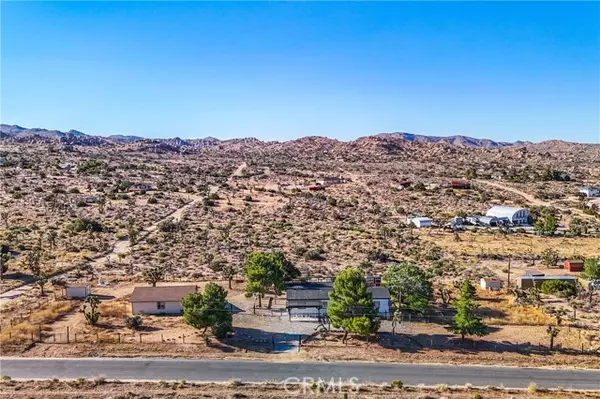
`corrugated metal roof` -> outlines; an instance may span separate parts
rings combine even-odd
[[[322,287],[324,288],[313,289],[293,288],[289,288],[287,291],[287,300],[329,300],[329,292],[333,291],[333,288]],[[390,299],[390,294],[388,289],[384,287],[369,287],[368,290],[372,295],[374,299]]]

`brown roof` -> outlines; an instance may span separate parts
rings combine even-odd
[[[569,262],[571,264],[583,264],[584,262],[584,261],[576,259],[570,260],[571,259],[567,259],[566,261],[565,259],[565,262]]]
[[[197,291],[197,286],[163,286],[161,287],[135,287],[130,299],[130,302],[178,302],[189,293]]]

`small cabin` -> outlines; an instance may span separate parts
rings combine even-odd
[[[70,299],[84,299],[88,297],[91,293],[91,284],[69,284],[65,286],[65,298]]]
[[[584,263],[582,260],[574,260],[566,259],[564,262],[564,269],[569,271],[570,272],[582,272]]]
[[[492,278],[481,278],[480,283],[480,287],[485,290],[494,291],[500,291],[502,287],[502,281],[498,279]]]

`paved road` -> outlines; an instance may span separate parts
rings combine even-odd
[[[235,379],[251,382],[270,381],[283,381],[291,376],[301,380],[306,377],[328,381],[332,378],[348,381],[353,377],[358,378],[358,382],[388,383],[398,378],[406,384],[415,385],[421,384],[430,385],[442,384],[459,385],[470,383],[476,386],[501,386],[515,388],[524,388],[534,381],[539,387],[552,388],[558,387],[579,389],[600,390],[600,370],[561,370],[521,368],[409,364],[349,363],[300,362],[284,363],[256,361],[222,360],[149,359],[137,358],[95,358],[73,359],[27,358],[0,358],[0,373],[15,378],[76,378],[80,377],[93,378],[100,376],[110,379],[117,379],[211,381],[224,381]]]

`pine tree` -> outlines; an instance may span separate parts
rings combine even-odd
[[[299,276],[300,272],[285,256],[282,252],[274,252],[270,253],[264,252],[253,252],[247,257],[245,271],[247,283],[246,286],[246,296],[249,297],[253,294],[258,294],[259,302],[259,307],[262,305],[261,298],[272,286],[276,295],[280,295],[284,288],[284,282]]]
[[[232,314],[226,299],[227,295],[227,291],[222,287],[214,283],[208,283],[203,292],[192,292],[182,299],[182,304],[184,311],[183,319],[185,323],[195,328],[204,328],[203,335],[209,327],[217,338],[223,338],[232,328]]]
[[[336,328],[341,328],[345,330],[344,341],[350,331],[363,336],[367,336],[377,332],[381,324],[377,308],[372,298],[372,294],[368,292],[368,287],[362,271],[358,268],[346,267],[336,278],[334,282],[333,291],[329,293],[330,300],[327,311],[332,324]]]
[[[473,311],[479,306],[473,302],[473,294],[474,288],[468,280],[465,280],[461,285],[459,300],[455,302],[456,311],[457,311],[450,325],[446,328],[453,333],[461,335],[461,339],[464,340],[467,335],[483,336],[489,334],[489,329]]]

